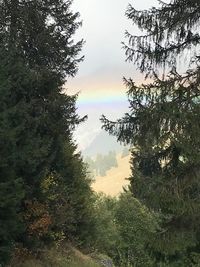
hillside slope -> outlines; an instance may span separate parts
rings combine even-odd
[[[103,266],[100,263],[100,265],[93,259],[88,255],[83,254],[82,252],[75,248],[67,246],[67,248],[58,249],[56,248],[49,249],[45,251],[40,255],[39,259],[34,258],[36,257],[31,257],[28,259],[24,260],[20,259],[22,258],[13,260],[13,261],[9,267],[51,267],[49,266],[56,267],[99,267]]]
[[[118,167],[117,168],[113,168],[107,172],[106,176],[102,177],[96,177],[96,179],[92,185],[92,187],[97,193],[102,192],[110,196],[116,196],[120,194],[123,190],[123,187],[127,187],[129,185],[129,181],[127,179],[130,175],[131,171],[130,170],[130,166],[129,162],[130,160],[130,156],[127,156],[123,158],[121,158],[121,154],[117,156]]]

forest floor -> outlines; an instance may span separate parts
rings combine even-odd
[[[49,266],[56,267],[98,267],[102,266],[100,265],[93,259],[89,256],[84,254],[80,251],[72,247],[67,247],[67,249],[58,249],[54,248],[44,251],[42,256],[39,260],[33,257],[30,259],[25,260],[27,261],[22,261],[14,260],[12,264],[7,267],[51,267]]]

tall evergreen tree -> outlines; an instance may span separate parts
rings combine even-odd
[[[43,192],[42,183],[51,173],[58,172],[62,179],[62,188],[71,187],[74,182],[80,192],[80,187],[86,187],[89,194],[89,186],[82,168],[81,157],[75,154],[75,146],[72,140],[72,132],[77,124],[83,121],[76,113],[76,96],[70,96],[63,93],[63,87],[67,77],[76,75],[78,63],[83,59],[78,56],[82,46],[82,41],[74,43],[72,37],[76,30],[81,25],[78,20],[79,14],[71,11],[71,1],[57,0],[35,0],[31,1],[17,0],[1,0],[0,5],[0,126],[0,154],[1,158],[0,169],[0,197],[1,201],[0,210],[0,263],[4,264],[8,258],[10,248],[16,241],[33,245],[35,237],[29,232],[31,217],[28,208],[33,207],[34,203],[44,207],[47,203]],[[74,214],[81,217],[81,213],[74,204]],[[64,197],[73,198],[72,193],[68,190]],[[63,160],[65,152],[69,161]],[[74,179],[83,179],[79,183]],[[79,167],[75,167],[76,162]]]
[[[198,0],[171,0],[169,4],[159,1],[159,6],[143,11],[137,11],[130,5],[126,13],[127,17],[131,20],[145,33],[140,36],[134,36],[127,32],[128,44],[124,45],[128,61],[135,62],[141,72],[150,77],[150,82],[137,86],[132,79],[124,79],[125,83],[128,89],[128,97],[130,104],[130,112],[116,122],[112,122],[103,117],[104,128],[109,132],[117,136],[120,141],[129,143],[133,146],[131,163],[132,173],[130,180],[131,184],[130,189],[136,197],[150,208],[162,213],[162,230],[152,244],[152,250],[157,260],[157,267],[161,262],[168,266],[197,266],[200,253],[199,224],[200,216],[200,130],[200,58],[199,51],[200,37],[199,33],[200,17],[200,6]],[[185,61],[180,60],[185,57]],[[188,68],[184,69],[187,64]]]

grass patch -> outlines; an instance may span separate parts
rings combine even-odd
[[[83,254],[79,251],[73,248],[70,249],[72,250],[64,250],[62,251],[54,249],[48,250],[44,252],[40,259],[30,259],[20,263],[15,261],[10,267],[100,267],[97,263],[93,261],[90,257]]]

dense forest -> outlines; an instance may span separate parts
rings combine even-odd
[[[76,76],[79,64],[84,58],[80,55],[84,40],[74,42],[74,34],[81,25],[79,14],[72,11],[72,0],[0,0],[0,192],[0,267],[101,267],[196,267],[200,266],[200,120],[200,57],[199,52],[200,36],[199,32],[200,18],[200,9],[199,0],[172,0],[167,3],[159,1],[159,6],[139,12],[130,4],[126,11],[126,17],[141,30],[142,35],[136,37],[127,32],[124,47],[127,60],[134,64],[144,76],[145,83],[137,85],[132,78],[124,78],[130,110],[120,119],[114,122],[102,115],[102,127],[119,141],[131,147],[131,172],[129,188],[116,198],[96,194],[91,188],[91,175],[73,138],[73,134],[77,126],[86,120],[88,116],[80,117],[77,112],[76,103],[78,95],[68,95],[64,90],[64,86],[70,77]],[[97,173],[105,172],[108,167],[116,165],[115,156],[112,152],[104,159],[100,156],[95,160],[110,165],[103,168],[96,167]]]

